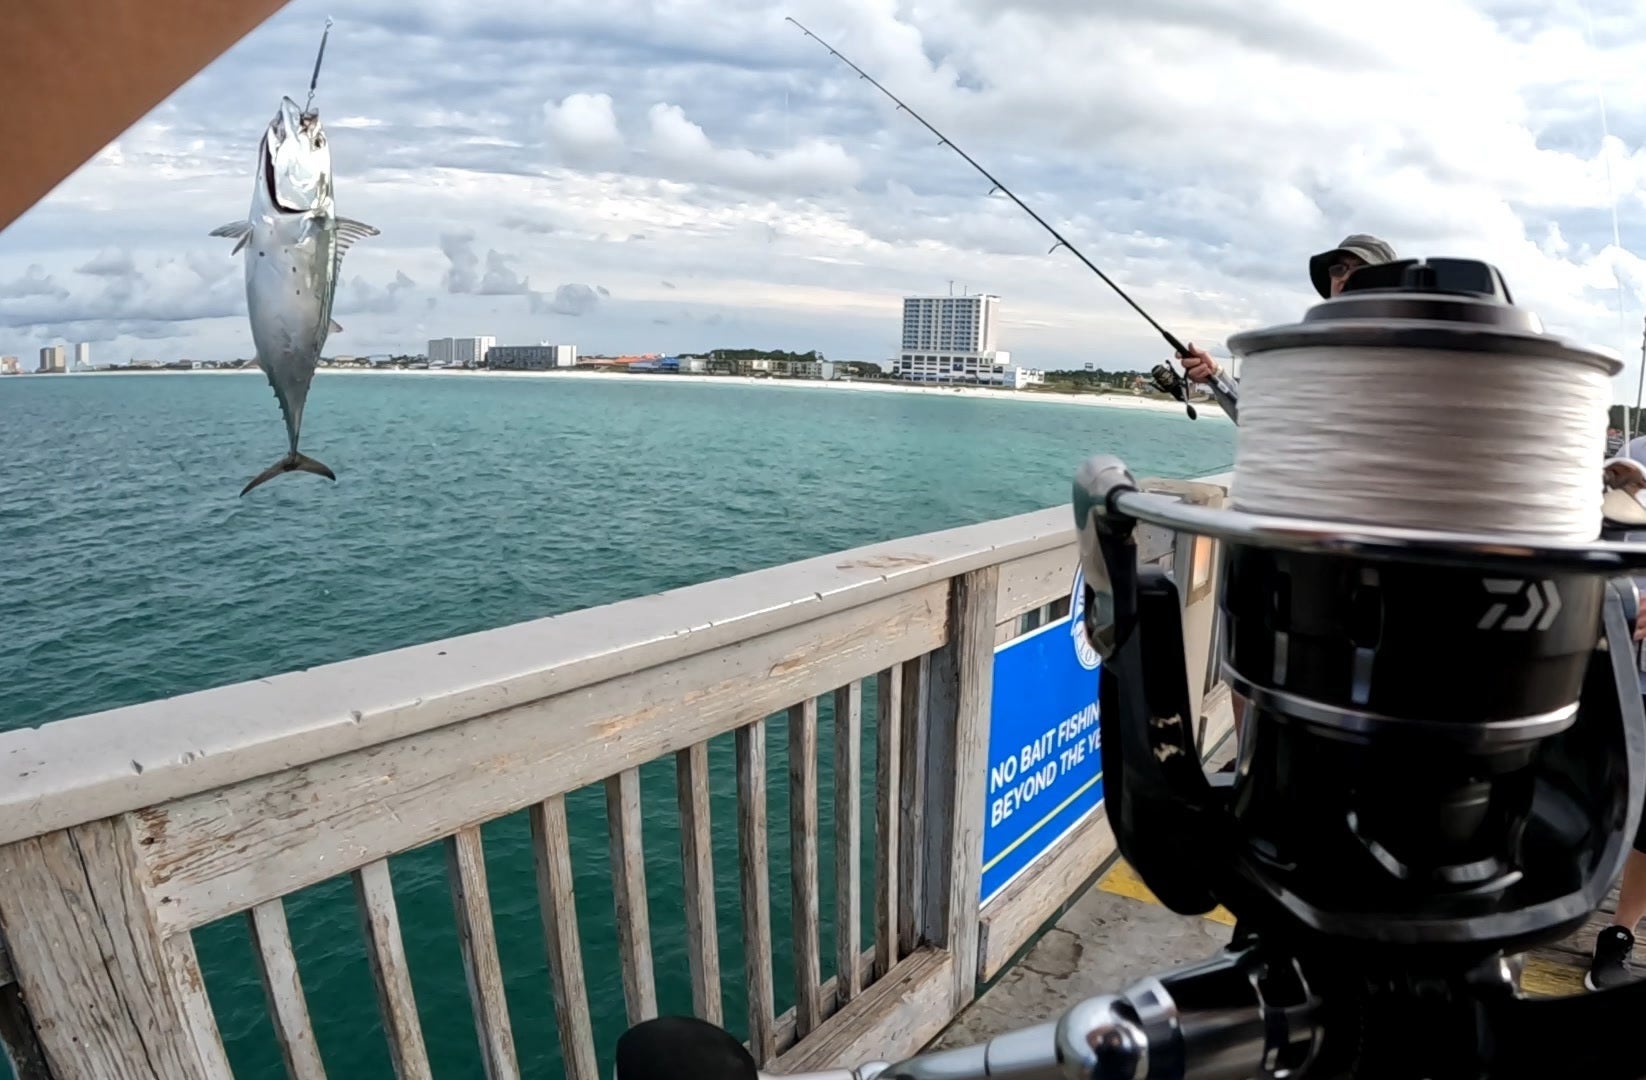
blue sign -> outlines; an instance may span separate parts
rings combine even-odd
[[[984,905],[1102,804],[1103,797],[1098,689],[1100,659],[1081,631],[1084,603],[1083,577],[1077,569],[1069,614],[995,650],[983,842],[982,901]]]

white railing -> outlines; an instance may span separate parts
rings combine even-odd
[[[1061,508],[885,543],[634,600],[0,735],[0,1036],[24,1078],[227,1078],[230,1058],[195,947],[199,932],[242,919],[262,981],[270,1022],[289,1076],[327,1075],[298,960],[305,936],[288,925],[289,899],[322,884],[349,878],[378,1002],[357,1015],[356,1035],[382,1039],[399,1078],[431,1076],[428,1030],[413,985],[390,860],[439,845],[484,1075],[520,1076],[514,1022],[553,1027],[566,1076],[592,1080],[611,1049],[596,1033],[658,1013],[655,946],[686,954],[692,1011],[740,1031],[763,1066],[777,1073],[913,1051],[936,1035],[1103,867],[1115,848],[1100,811],[1087,816],[983,907],[980,903],[987,754],[995,647],[1066,613],[1075,560],[1070,512]],[[603,789],[620,990],[590,1010],[589,943],[579,930],[577,867],[601,852],[575,851],[567,807]],[[1143,557],[1174,562],[1185,592],[1190,671],[1206,671],[1216,561],[1211,546],[1140,529]],[[535,874],[541,945],[526,949],[518,919],[498,929],[481,829],[512,829]],[[770,813],[774,793],[787,803],[788,931],[774,939]],[[735,779],[735,820],[713,821],[711,752],[728,742]],[[678,825],[678,856],[645,850],[642,806],[665,806]],[[505,989],[530,983],[548,991],[541,1015],[515,1016]],[[736,851],[736,898],[716,889],[715,835]],[[724,980],[719,931],[731,913],[742,962]],[[1221,482],[1154,484],[1200,502],[1221,500]],[[768,759],[768,727],[786,744],[786,775]],[[790,1008],[779,1011],[778,967],[791,971]],[[736,984],[742,1015],[724,1016],[725,981]],[[650,908],[668,895],[672,944]],[[820,870],[834,880],[827,922]],[[674,783],[659,778],[650,763],[671,761]],[[1226,711],[1203,736],[1213,742],[1227,726]]]

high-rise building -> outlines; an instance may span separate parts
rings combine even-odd
[[[45,373],[49,372],[60,373],[66,370],[65,356],[65,349],[61,344],[42,348],[39,355],[39,365],[38,372]]]
[[[88,343],[82,342],[75,345],[74,363],[71,370],[79,372],[91,371],[90,347]]]
[[[21,373],[21,368],[19,358],[7,355],[9,356],[0,356],[0,375],[12,375]]]
[[[908,297],[904,299],[902,351],[933,352],[990,353],[995,352],[999,296],[984,294],[968,294],[959,296]]]
[[[998,348],[997,328],[1000,297],[990,294],[965,294],[958,296],[920,296],[904,298],[901,350],[892,365],[894,377],[914,381],[999,385],[1019,387],[1033,381],[1032,377],[1014,375],[1009,353]]]
[[[496,338],[491,336],[467,338],[453,338],[454,361],[457,365],[467,367],[480,367],[485,363],[488,351],[496,344]]]
[[[428,358],[431,367],[444,366],[477,367],[484,363],[487,352],[497,342],[494,336],[431,339],[428,344]]]

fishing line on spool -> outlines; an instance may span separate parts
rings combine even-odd
[[[1599,529],[1602,489],[1595,479],[1605,452],[1605,419],[1611,400],[1610,377],[1602,368],[1544,356],[1423,349],[1319,347],[1286,349],[1253,358],[1244,369],[1232,502],[1242,510],[1362,524],[1580,541],[1594,539]]]

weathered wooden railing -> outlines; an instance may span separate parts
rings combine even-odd
[[[692,1011],[740,1030],[764,1067],[778,1073],[910,1052],[929,1040],[1087,884],[1114,850],[1101,812],[1089,816],[984,907],[979,903],[993,653],[997,645],[1066,612],[1076,559],[1067,508],[895,541],[571,614],[0,735],[0,1036],[24,1078],[227,1078],[231,1067],[195,944],[198,932],[229,917],[244,919],[286,1072],[299,1079],[326,1075],[287,917],[289,899],[319,884],[350,878],[377,1000],[376,1020],[399,1078],[431,1076],[426,1007],[420,1016],[388,860],[439,843],[484,1075],[521,1075],[503,969],[550,990],[560,1063],[572,1080],[593,1080],[610,1047],[595,1032],[659,1012],[648,860],[642,844],[642,801],[677,803],[680,880],[660,887],[680,900]],[[603,786],[622,995],[591,1006],[577,905],[568,799]],[[543,950],[500,949],[481,827],[525,812]],[[777,1011],[770,864],[768,722],[786,734],[787,851],[794,1008]],[[1139,539],[1146,559],[1175,559],[1188,604],[1191,671],[1205,670],[1214,566],[1211,548],[1145,529]],[[726,737],[735,763],[737,903],[716,904],[710,742]],[[743,1017],[722,1017],[721,906],[740,922]],[[832,775],[832,862],[821,862],[820,764]],[[642,766],[673,758],[674,784],[643,786]],[[824,927],[819,867],[832,870],[834,922]],[[1166,485],[1200,502],[1222,498],[1218,484]]]

